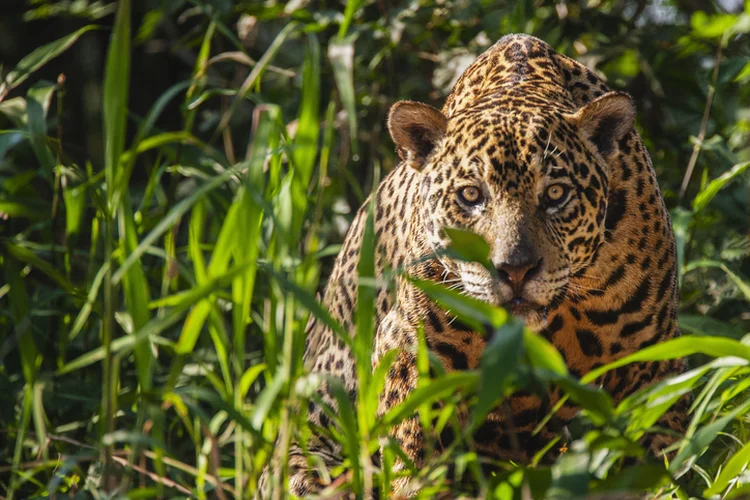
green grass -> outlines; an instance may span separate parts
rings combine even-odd
[[[552,446],[570,448],[553,466],[502,464],[497,475],[483,476],[470,432],[456,428],[457,442],[421,470],[407,464],[406,474],[423,483],[422,497],[459,491],[448,468],[467,474],[487,498],[564,498],[623,490],[668,498],[750,496],[750,335],[750,238],[747,233],[750,153],[750,53],[747,48],[750,13],[679,15],[670,25],[636,24],[622,2],[603,2],[602,8],[535,6],[529,1],[495,8],[471,2],[468,9],[425,2],[413,9],[380,11],[379,2],[350,2],[317,10],[303,5],[290,14],[271,2],[221,9],[196,1],[171,12],[154,5],[142,19],[132,15],[131,1],[119,1],[114,18],[102,17],[112,28],[102,74],[103,158],[72,159],[59,121],[72,88],[38,78],[39,71],[97,28],[89,25],[51,44],[28,50],[26,57],[4,73],[0,87],[0,211],[8,217],[0,222],[0,498],[45,496],[163,498],[244,498],[253,496],[260,473],[275,453],[284,465],[292,437],[310,435],[305,408],[320,380],[302,368],[305,326],[310,313],[339,333],[356,355],[360,387],[355,407],[341,385],[331,382],[341,410],[327,431],[342,444],[346,457],[339,485],[365,498],[375,488],[388,493],[395,478],[389,466],[403,454],[388,436],[389,427],[414,414],[435,430],[457,425],[457,411],[469,404],[474,427],[499,399],[526,384],[556,384],[584,410],[571,426],[572,443],[562,437]],[[403,404],[376,419],[377,399],[395,350],[371,370],[374,252],[371,209],[361,261],[355,337],[351,340],[316,299],[353,212],[396,160],[382,129],[386,109],[397,99],[440,100],[430,94],[466,47],[473,53],[481,51],[480,30],[494,40],[506,32],[527,30],[573,56],[582,44],[615,86],[636,92],[640,81],[649,89],[636,97],[642,112],[640,128],[652,154],[673,219],[680,260],[682,338],[650,347],[576,380],[553,347],[499,310],[427,282],[414,283],[469,324],[498,329],[477,371],[443,373],[422,344],[418,354],[419,386]],[[189,79],[177,80],[142,114],[129,109],[131,55],[144,40],[159,38],[159,29],[146,22],[151,14],[168,24],[191,8],[195,25],[183,33],[179,47],[191,55]],[[616,405],[603,390],[586,384],[602,373],[632,361],[690,357],[690,372],[641,391]],[[637,439],[653,428],[660,415],[687,390],[694,392],[690,427],[671,461],[626,465],[626,458],[644,456]],[[459,256],[481,261],[481,246],[469,233],[451,233]],[[240,14],[255,16],[254,43],[239,39],[233,28]],[[685,196],[678,194],[688,162],[696,166]],[[178,104],[180,127],[165,129],[161,124]],[[370,457],[382,447],[384,467],[375,467]],[[278,474],[272,480],[281,498],[286,478]],[[657,110],[662,127],[652,127],[651,111]],[[393,29],[405,29],[399,42]]]

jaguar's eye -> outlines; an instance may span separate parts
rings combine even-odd
[[[476,206],[482,202],[482,194],[478,187],[471,186],[466,187],[462,188],[458,191],[458,195],[461,201],[465,204],[469,206]]]
[[[569,189],[566,185],[560,184],[552,184],[546,188],[545,195],[547,203],[552,206],[557,205],[565,201],[566,197],[568,193]]]

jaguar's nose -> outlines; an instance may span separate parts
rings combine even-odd
[[[520,295],[524,285],[534,277],[541,269],[542,259],[530,254],[527,254],[519,258],[501,262],[496,265],[496,269],[498,273],[499,279],[510,285],[514,291],[516,295]]]

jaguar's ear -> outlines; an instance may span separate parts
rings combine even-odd
[[[438,110],[428,105],[410,101],[400,101],[393,105],[390,111],[388,119],[388,129],[393,140],[396,145],[399,156],[413,168],[421,169],[426,159],[441,139],[444,137],[447,125],[447,118]]]
[[[630,132],[634,126],[636,111],[631,98],[628,94],[620,92],[610,92],[597,98],[579,109],[574,113],[568,116],[569,120],[577,126],[583,138],[590,142],[594,147],[605,159],[609,159],[619,151],[618,142]]]

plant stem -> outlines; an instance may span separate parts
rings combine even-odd
[[[678,199],[681,204],[683,201],[705,137],[708,120],[710,113],[718,79],[719,67],[724,43],[723,38],[718,46],[712,76],[712,81],[709,86],[701,124],[685,174],[681,185]]]
[[[109,264],[104,279],[104,315],[102,325],[102,344],[104,348],[104,357],[102,361],[102,402],[101,437],[113,431],[114,427],[113,406],[113,401],[111,401],[112,365],[111,343],[113,338],[115,309],[114,298],[115,291],[112,281],[112,265],[111,258],[114,244],[113,239],[113,222],[109,213],[104,215],[103,223],[105,235],[104,248],[104,261]],[[108,489],[110,482],[110,471],[112,451],[111,445],[102,446],[103,480],[104,487]]]

